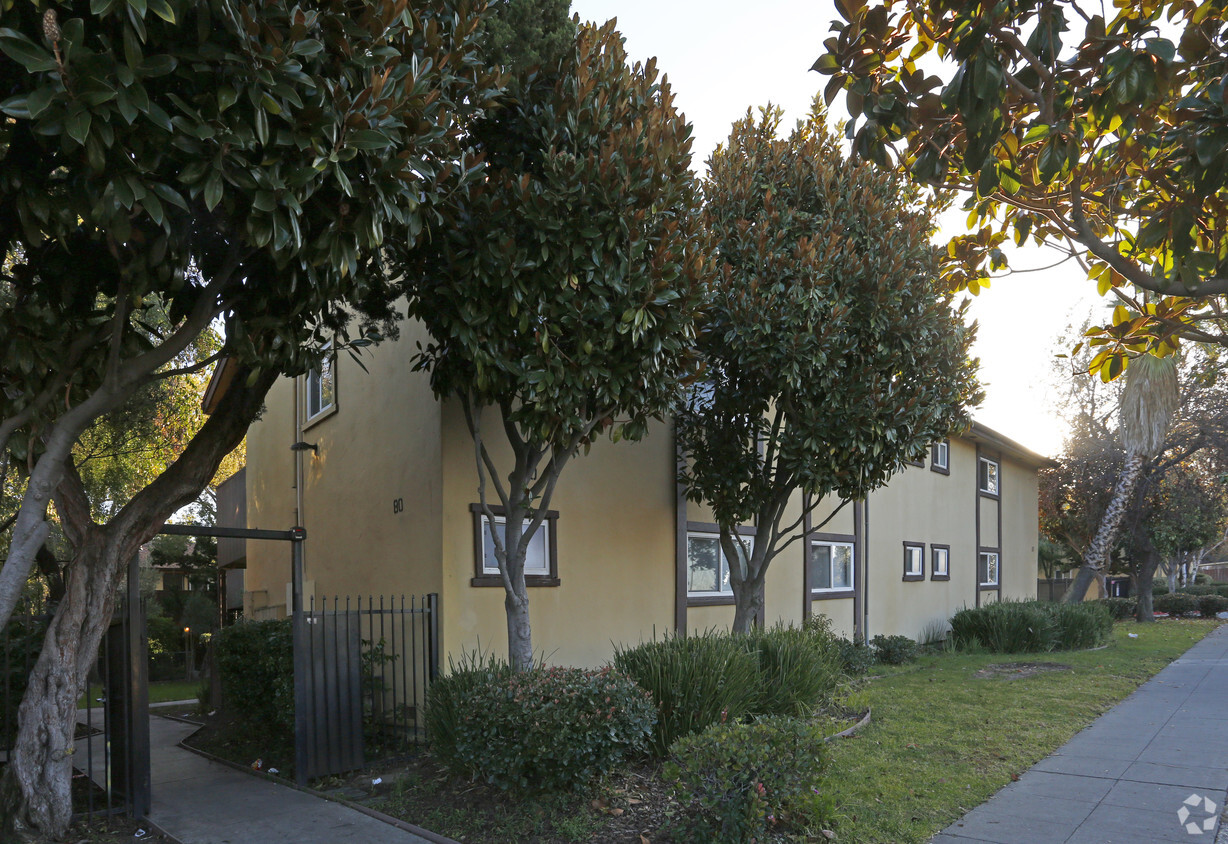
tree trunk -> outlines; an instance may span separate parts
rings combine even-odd
[[[526,593],[518,595],[514,591],[505,593],[505,603],[509,648],[509,662],[515,671],[527,671],[532,669],[534,663],[528,598]],[[521,575],[521,590],[524,590],[522,568]]]
[[[71,818],[70,786],[77,698],[114,609],[116,591],[129,560],[175,511],[196,499],[215,474],[222,459],[237,446],[263,406],[264,398],[277,376],[275,372],[262,370],[251,386],[244,371],[235,378],[218,407],[171,466],[125,504],[105,526],[94,525],[79,475],[69,460],[57,491],[57,513],[76,552],[67,569],[65,596],[57,608],[18,712],[18,734],[0,786],[6,825],[32,829],[47,837],[62,838]]]
[[[760,576],[752,578],[741,583],[741,588],[735,587],[734,592],[735,612],[731,630],[736,633],[749,633],[756,622],[762,623],[764,616],[764,581],[761,571]]]
[[[1137,607],[1135,617],[1139,623],[1154,623],[1153,588],[1154,576],[1160,561],[1160,554],[1153,542],[1142,519],[1136,519],[1132,529],[1133,545],[1139,557],[1136,567],[1135,579]]]
[[[1128,454],[1125,461],[1111,500],[1107,507],[1097,532],[1086,552],[1077,576],[1063,599],[1066,603],[1077,603],[1084,600],[1088,588],[1101,571],[1118,535],[1121,525],[1141,476],[1145,458],[1138,454]]]
[[[62,837],[67,831],[72,811],[70,788],[76,725],[77,703],[114,608],[116,590],[124,567],[117,556],[121,549],[109,544],[104,529],[94,529],[78,550],[68,571],[65,598],[59,603],[18,711],[18,731],[3,784],[7,821],[18,829],[33,829],[53,838]]]

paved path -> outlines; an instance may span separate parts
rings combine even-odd
[[[431,844],[426,839],[402,830],[340,804],[228,768],[177,746],[178,742],[195,730],[193,726],[155,716],[151,718],[152,822],[184,844],[347,844],[351,842],[386,844]]]
[[[967,844],[972,841],[1005,844],[1147,844],[1153,842],[1214,843],[1217,816],[1224,811],[1228,780],[1228,627],[1221,626],[1066,744],[932,840],[931,844]],[[1195,795],[1185,822],[1196,824],[1197,834],[1186,829],[1177,815],[1184,802]],[[1214,803],[1214,814],[1208,815],[1206,798]],[[1211,817],[1210,829],[1200,823]]]

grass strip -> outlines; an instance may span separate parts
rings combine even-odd
[[[923,842],[990,796],[1061,745],[1206,635],[1219,623],[1213,620],[1169,620],[1147,626],[1125,621],[1116,625],[1108,648],[1088,651],[1039,654],[940,654],[922,657],[918,664],[885,670],[854,693],[857,704],[873,707],[873,722],[855,737],[834,742],[830,786],[838,808],[836,830],[839,841],[861,844],[899,844]],[[985,667],[1009,662],[1048,662],[1069,666],[1069,670],[1044,671],[1029,675],[974,676]]]

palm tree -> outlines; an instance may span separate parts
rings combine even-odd
[[[1145,355],[1130,363],[1120,403],[1119,430],[1126,456],[1111,499],[1096,534],[1087,549],[1077,576],[1064,597],[1065,602],[1081,602],[1093,580],[1101,576],[1108,554],[1116,540],[1124,517],[1142,474],[1146,461],[1159,455],[1163,449],[1172,417],[1179,403],[1177,375],[1174,357],[1159,358],[1151,355]]]

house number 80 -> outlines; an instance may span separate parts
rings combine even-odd
[[[404,502],[402,498],[397,498],[393,500],[392,506],[393,512],[395,514],[403,513],[404,509]]]

